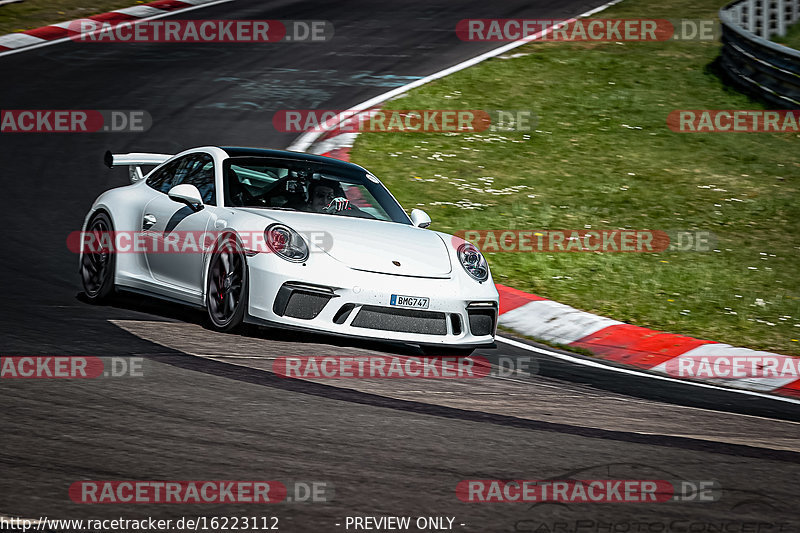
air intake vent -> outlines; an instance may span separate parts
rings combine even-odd
[[[453,335],[460,335],[462,332],[462,322],[460,314],[453,313],[449,315],[451,323],[451,328]]]
[[[497,309],[494,302],[473,302],[468,305],[467,309],[470,331],[475,336],[482,336],[494,334],[496,329],[497,315]]]
[[[330,297],[316,294],[298,292],[294,292],[290,297],[285,312],[285,316],[301,319],[313,319],[319,314],[327,303]]]
[[[353,309],[354,309],[355,305],[350,303],[344,305],[339,309],[334,317],[333,322],[337,324],[344,324]]]
[[[308,320],[317,317],[330,299],[336,297],[330,288],[323,287],[318,287],[287,282],[279,290],[273,305],[273,310],[276,315]]]

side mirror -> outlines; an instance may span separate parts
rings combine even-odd
[[[412,209],[410,216],[411,220],[414,226],[422,228],[427,228],[431,224],[431,220],[429,216],[425,211],[418,209]]]
[[[189,184],[180,184],[173,187],[169,190],[168,195],[171,200],[185,204],[189,206],[196,212],[203,209],[203,201],[200,193],[196,186]]]

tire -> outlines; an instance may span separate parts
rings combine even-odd
[[[248,303],[248,289],[247,266],[245,255],[235,236],[230,234],[223,237],[217,244],[210,258],[206,280],[206,287],[205,306],[207,311],[209,324],[212,329],[222,332],[229,332],[238,328],[242,325]]]
[[[474,352],[475,348],[469,347],[438,346],[433,345],[428,345],[424,346],[420,346],[424,355],[429,356],[456,357],[466,357],[470,355]]]
[[[116,254],[102,246],[104,240],[97,237],[95,251],[82,254],[80,272],[85,295],[87,300],[92,303],[102,303],[108,301],[115,292],[114,280],[116,261]],[[104,212],[99,212],[91,218],[86,228],[87,232],[105,233],[114,231],[113,225],[109,216]]]

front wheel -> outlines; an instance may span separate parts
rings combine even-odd
[[[100,303],[109,299],[114,292],[115,254],[108,245],[113,231],[113,226],[109,216],[103,212],[99,212],[92,218],[86,228],[86,232],[93,234],[93,246],[82,250],[80,272],[85,296],[91,303]]]
[[[206,307],[210,324],[213,329],[224,332],[229,332],[239,327],[243,322],[248,299],[247,268],[245,256],[234,235],[228,235],[218,243],[210,258],[206,286]]]

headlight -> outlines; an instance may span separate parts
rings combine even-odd
[[[288,226],[281,224],[274,224],[266,228],[265,233],[265,237],[267,245],[272,251],[285,260],[293,262],[303,262],[307,260],[309,256],[309,250],[307,244],[298,233]]]
[[[487,262],[478,249],[473,245],[469,243],[465,243],[460,245],[457,252],[460,263],[467,273],[473,278],[480,282],[488,280],[489,270]]]

